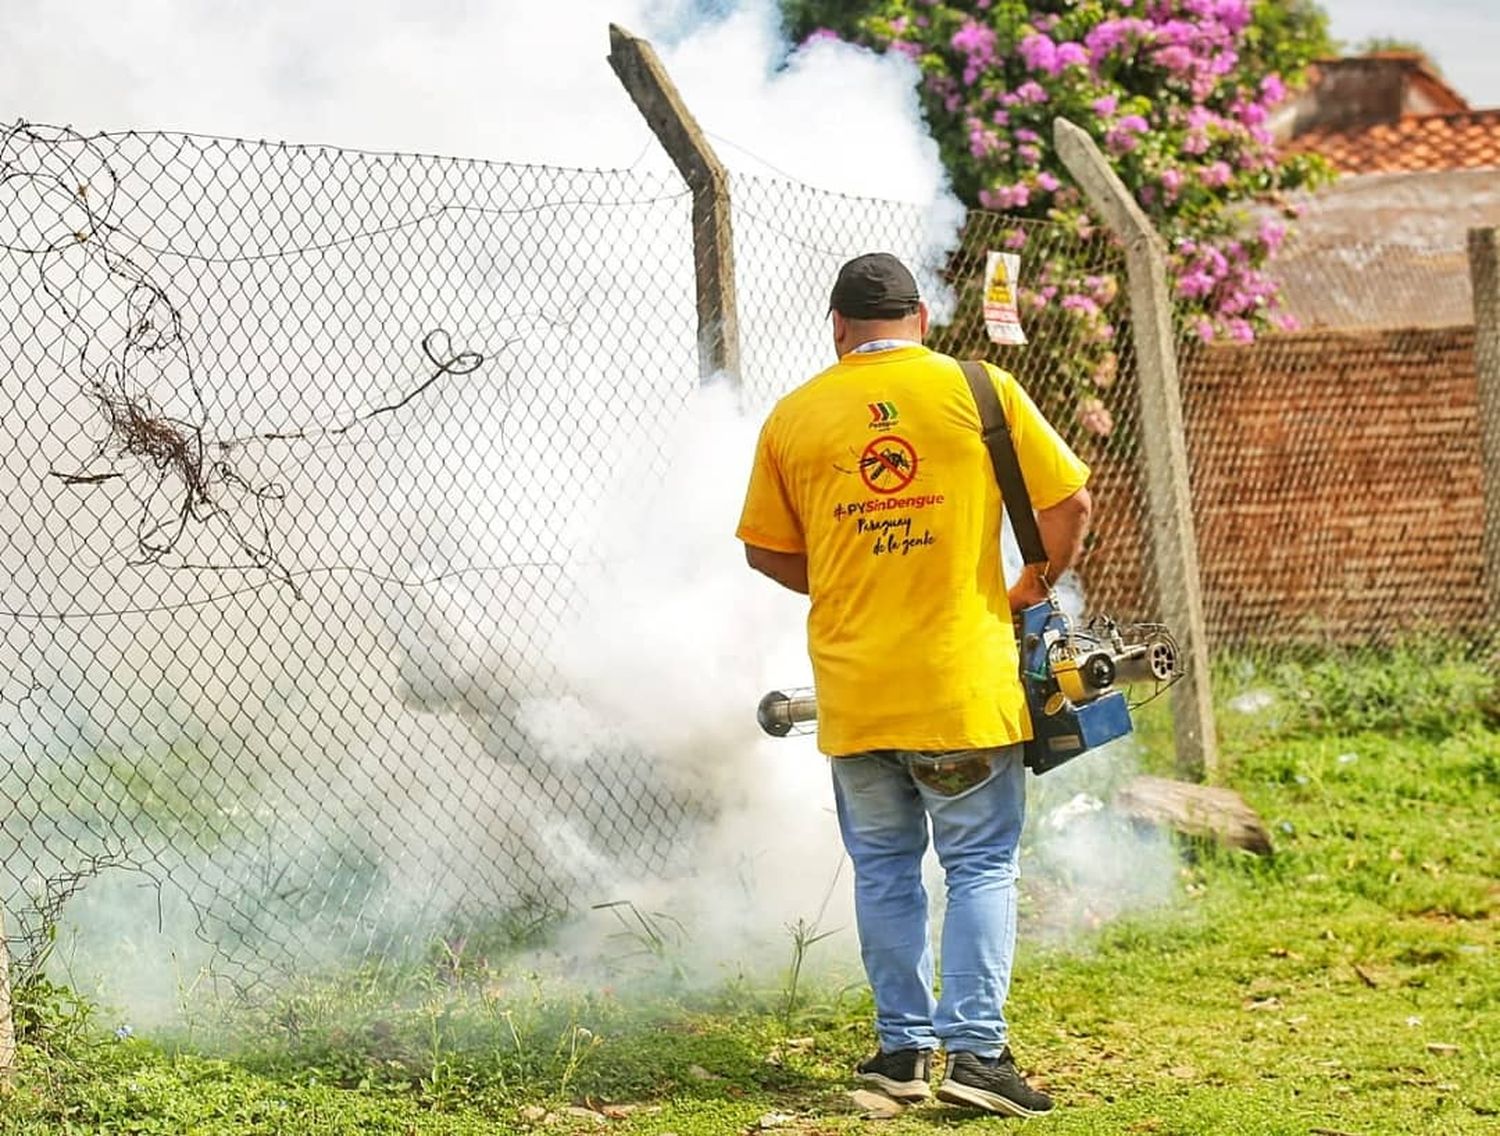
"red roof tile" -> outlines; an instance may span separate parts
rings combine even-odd
[[[1344,130],[1315,128],[1297,136],[1287,146],[1292,152],[1315,152],[1327,158],[1341,172],[1355,174],[1394,172],[1428,172],[1500,167],[1500,108],[1447,114],[1409,115],[1392,122]]]

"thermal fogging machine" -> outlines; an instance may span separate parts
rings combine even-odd
[[[1162,624],[1119,625],[1106,617],[1096,617],[1078,626],[1052,599],[1023,609],[1017,620],[1020,676],[1033,729],[1033,738],[1025,743],[1025,765],[1036,774],[1044,773],[1088,751],[1132,732],[1131,709],[1125,687],[1150,688],[1135,704],[1149,700],[1181,676],[1179,649]],[[768,693],[759,702],[757,718],[764,732],[779,737],[809,731],[818,714],[815,692],[806,688]]]

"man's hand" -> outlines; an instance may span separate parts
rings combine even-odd
[[[1016,582],[1009,590],[1009,604],[1012,615],[1017,614],[1024,609],[1047,599],[1048,595],[1048,587],[1044,575],[1047,565],[1028,564],[1023,566],[1020,576]]]
[[[750,567],[766,575],[788,589],[804,595],[809,593],[807,558],[806,553],[785,553],[764,548],[746,543],[746,560]]]
[[[1009,604],[1013,614],[1047,598],[1049,586],[1061,572],[1072,566],[1080,554],[1084,537],[1087,533],[1092,507],[1090,494],[1086,488],[1081,489],[1054,506],[1036,512],[1039,534],[1049,559],[1048,564],[1024,564],[1021,574],[1009,591]]]

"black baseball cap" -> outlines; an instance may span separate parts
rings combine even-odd
[[[895,319],[911,314],[920,305],[920,297],[914,276],[894,255],[882,252],[865,254],[850,260],[841,267],[831,293],[829,309],[853,319]]]

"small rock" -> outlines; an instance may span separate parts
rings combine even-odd
[[[847,1094],[864,1119],[887,1119],[900,1115],[904,1110],[904,1106],[899,1102],[882,1094],[864,1090],[854,1090]]]
[[[590,1121],[596,1126],[606,1125],[608,1121],[605,1116],[591,1109],[577,1106],[570,1106],[565,1110],[565,1114],[573,1119]]]
[[[768,1130],[783,1127],[796,1118],[791,1114],[776,1112],[772,1112],[762,1115],[756,1122],[755,1127],[760,1130]]]
[[[547,1116],[547,1110],[541,1106],[533,1105],[528,1105],[519,1110],[519,1118],[524,1122],[533,1124],[543,1122]]]
[[[1460,1048],[1457,1044],[1430,1042],[1425,1047],[1428,1052],[1440,1055],[1453,1055],[1460,1052]]]
[[[1351,752],[1347,752],[1338,755],[1336,760],[1339,765],[1347,765],[1355,763],[1359,760],[1359,754]]]
[[[724,1078],[710,1072],[700,1065],[695,1064],[690,1066],[687,1071],[688,1075],[695,1080],[706,1081],[714,1081],[723,1079]]]
[[[1423,1019],[1419,1016],[1414,1015],[1406,1017],[1405,1024],[1409,1027],[1418,1027],[1422,1025]]]

